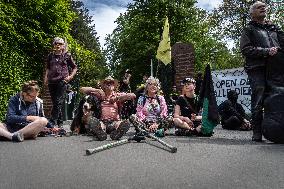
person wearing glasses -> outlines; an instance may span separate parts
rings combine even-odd
[[[25,139],[35,139],[37,136],[44,128],[48,124],[48,120],[44,116],[43,108],[43,104],[42,99],[38,98],[39,92],[39,87],[37,81],[28,81],[23,84],[21,91],[14,96],[10,98],[8,105],[8,109],[4,123],[0,123],[0,138],[10,140],[16,142],[21,142]]]
[[[137,102],[136,114],[134,119],[144,123],[146,127],[145,129],[149,131],[150,132],[155,133],[156,136],[161,137],[165,136],[165,132],[171,125],[171,117],[168,116],[168,109],[164,96],[160,95],[159,96],[160,87],[160,83],[159,79],[152,76],[151,76],[146,80],[145,85],[144,94],[140,96]],[[133,124],[139,124],[135,122],[134,122]]]
[[[88,125],[89,129],[99,141],[107,140],[107,134],[109,134],[112,140],[118,140],[127,132],[130,127],[130,122],[126,119],[122,120],[120,113],[119,115],[121,105],[128,100],[134,100],[137,96],[133,93],[124,93],[116,92],[118,85],[118,81],[110,76],[108,76],[100,82],[101,89],[97,88],[89,87],[81,87],[80,90],[83,94],[96,96],[99,100],[101,104],[100,105],[100,117],[97,118],[93,116],[90,119]]]
[[[190,77],[187,77],[183,79],[181,83],[182,87],[182,95],[179,96],[176,102],[176,104],[174,110],[174,119],[173,119],[176,130],[175,134],[179,136],[190,136],[194,134],[195,135],[201,135],[201,122],[202,118],[200,114],[201,110],[201,106],[199,102],[198,96],[195,94],[196,80]]]
[[[67,44],[63,39],[59,37],[55,37],[53,41],[53,52],[49,53],[46,66],[46,70],[44,82],[45,85],[48,85],[49,90],[53,106],[52,108],[50,121],[54,126],[61,127],[63,123],[63,117],[62,113],[64,98],[66,90],[67,83],[71,81],[75,75],[77,71],[77,66],[74,61],[70,53],[67,52]]]

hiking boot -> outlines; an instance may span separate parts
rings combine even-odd
[[[103,141],[107,139],[107,133],[102,129],[101,124],[99,120],[95,118],[91,118],[89,124],[89,126],[90,132],[94,133],[94,134],[97,138],[99,141]]]
[[[12,139],[13,142],[23,142],[24,141],[24,137],[22,133],[21,132],[17,132],[13,134]]]
[[[128,131],[130,127],[130,123],[128,121],[125,121],[121,122],[121,123],[118,128],[110,133],[110,138],[113,140],[118,140]]]

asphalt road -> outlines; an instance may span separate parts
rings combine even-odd
[[[101,142],[86,136],[56,137],[42,137],[35,140],[28,140],[21,143],[1,142],[0,147],[0,189],[41,189],[50,188],[55,189],[72,188],[135,189],[145,188],[150,189],[177,189],[181,188],[188,189],[213,189],[217,188],[224,189],[242,189],[246,188],[257,189],[284,189],[284,145],[278,145],[267,142],[261,143],[251,142],[250,138],[251,132],[226,131],[217,126],[214,136],[209,138],[199,137],[186,137],[168,136],[162,139],[170,144],[177,147],[177,153],[169,153],[165,148],[155,141],[149,140],[139,143],[133,142],[88,156],[84,155],[86,149],[109,143],[111,139]]]

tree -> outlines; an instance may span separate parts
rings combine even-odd
[[[165,17],[168,16],[170,28],[171,44],[181,41],[187,43],[191,43],[194,45],[196,56],[196,71],[205,69],[206,62],[218,61],[217,66],[219,65],[219,61],[225,56],[230,56],[230,52],[222,41],[217,39],[210,31],[210,23],[209,14],[205,11],[194,6],[195,0],[178,0],[180,1],[166,0],[149,1],[147,0],[135,0],[134,3],[129,5],[125,14],[121,14],[116,21],[118,25],[115,29],[112,34],[107,37],[107,55],[109,59],[109,66],[114,75],[118,76],[121,72],[127,68],[133,69],[134,73],[133,82],[133,86],[141,80],[142,76],[145,72],[150,74],[150,62],[152,58],[156,69],[157,65],[157,61],[154,57],[156,53],[161,37]],[[219,50],[213,54],[217,57],[213,61],[210,54],[214,48]],[[167,90],[172,87],[168,86]],[[163,66],[160,67],[164,70]]]
[[[221,38],[225,38],[234,40],[235,44],[238,45],[242,30],[244,26],[248,23],[250,19],[249,12],[249,7],[256,1],[250,0],[224,0],[222,4],[217,8],[213,12],[211,21],[214,26],[212,32],[219,36]],[[268,3],[268,14],[267,18],[273,22],[283,27],[284,26],[284,22],[282,18],[283,16],[283,8],[281,8],[281,2],[277,1],[266,1],[270,3]]]
[[[107,71],[105,67],[105,60],[104,55],[101,51],[95,32],[94,26],[87,26],[90,21],[86,11],[79,14],[71,4],[72,0],[51,0],[47,1],[41,0],[2,0],[0,3],[0,83],[0,119],[3,119],[6,112],[8,101],[10,97],[20,90],[21,85],[24,81],[31,80],[35,80],[42,82],[45,60],[51,47],[51,42],[55,36],[66,38],[68,42],[69,51],[71,51],[75,59],[80,65],[79,75],[82,75],[80,82],[84,85],[87,84],[92,85],[104,75]],[[76,23],[81,23],[80,27],[82,31],[73,32]]]
[[[93,23],[93,18],[89,15],[89,11],[85,8],[83,3],[80,1],[74,1],[72,0],[71,3],[72,10],[76,13],[77,17],[72,21],[71,26],[70,35],[75,39],[78,44],[76,49],[72,49],[76,55],[80,68],[79,73],[80,81],[80,85],[87,86],[94,86],[97,84],[98,80],[104,77],[108,71],[106,67],[106,60],[105,56],[102,51],[99,42],[99,37],[97,37],[97,33],[95,29],[95,25],[91,23]]]

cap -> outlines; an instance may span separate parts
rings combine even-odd
[[[183,85],[187,83],[191,83],[195,84],[196,83],[195,79],[188,77],[187,77],[183,79],[181,83]]]

